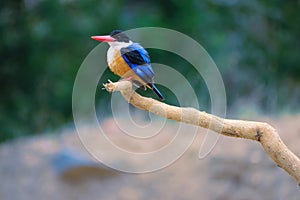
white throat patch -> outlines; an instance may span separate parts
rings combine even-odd
[[[131,41],[128,42],[130,43],[120,42],[108,42],[110,46],[109,50],[108,48],[107,56],[107,60],[108,64],[111,64],[113,61],[118,51],[120,51],[121,48],[127,47],[132,44],[134,43]]]

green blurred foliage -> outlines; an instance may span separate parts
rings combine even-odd
[[[41,132],[55,128],[72,121],[71,99],[73,83],[78,69],[82,61],[92,48],[98,44],[89,39],[91,35],[100,34],[106,34],[115,29],[128,29],[140,27],[155,26],[164,27],[180,31],[192,37],[201,43],[217,63],[225,82],[229,111],[234,113],[237,107],[244,109],[249,104],[255,104],[263,113],[272,114],[287,110],[299,110],[300,87],[300,18],[299,13],[300,1],[277,1],[263,0],[259,1],[219,0],[202,1],[194,0],[168,0],[160,1],[132,0],[128,1],[114,0],[107,1],[91,0],[7,0],[1,3],[0,12],[0,50],[1,54],[0,83],[1,92],[0,105],[0,141],[2,141],[19,136]],[[162,53],[152,52],[152,60],[169,65],[182,65],[177,69],[182,69],[189,64]],[[97,100],[105,102],[109,101],[109,95],[103,91],[96,95]],[[199,96],[205,97],[203,102],[209,101],[205,87],[197,86],[200,92]],[[108,78],[113,79],[114,75],[108,69],[100,81],[105,82]],[[183,73],[193,82],[193,73],[187,71]],[[109,110],[109,105],[105,104],[105,110]]]

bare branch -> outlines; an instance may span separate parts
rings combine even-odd
[[[124,98],[131,104],[140,109],[145,110],[166,118],[206,128],[221,134],[228,136],[254,140],[260,142],[268,156],[280,167],[284,169],[288,173],[300,184],[300,159],[292,152],[291,152],[283,142],[275,129],[267,123],[251,121],[224,119],[193,108],[172,106],[153,99],[144,97],[138,94],[132,89],[132,84],[128,81],[114,82],[116,83],[110,82],[104,85],[105,89],[110,92],[120,91]]]

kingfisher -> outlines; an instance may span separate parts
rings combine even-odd
[[[149,53],[138,43],[132,42],[126,34],[120,30],[114,30],[109,34],[111,35],[95,36],[90,37],[95,40],[103,42],[107,42],[110,46],[107,52],[107,62],[109,67],[112,72],[124,79],[132,81],[134,85],[138,87],[142,87],[144,89],[148,88],[152,90],[159,98],[162,102],[165,98],[157,88],[154,83],[154,76],[155,74],[151,66]]]

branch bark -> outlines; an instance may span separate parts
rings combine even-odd
[[[163,117],[173,120],[195,125],[198,126],[209,129],[223,135],[254,140],[260,142],[268,156],[280,167],[283,169],[295,179],[300,187],[300,159],[292,152],[291,152],[283,142],[275,129],[267,123],[251,121],[224,119],[193,108],[172,106],[153,99],[144,97],[136,93],[132,88],[131,82],[127,81],[114,82],[109,81],[109,83],[103,85],[108,92],[114,92],[119,91],[127,101],[137,108],[148,111]]]

